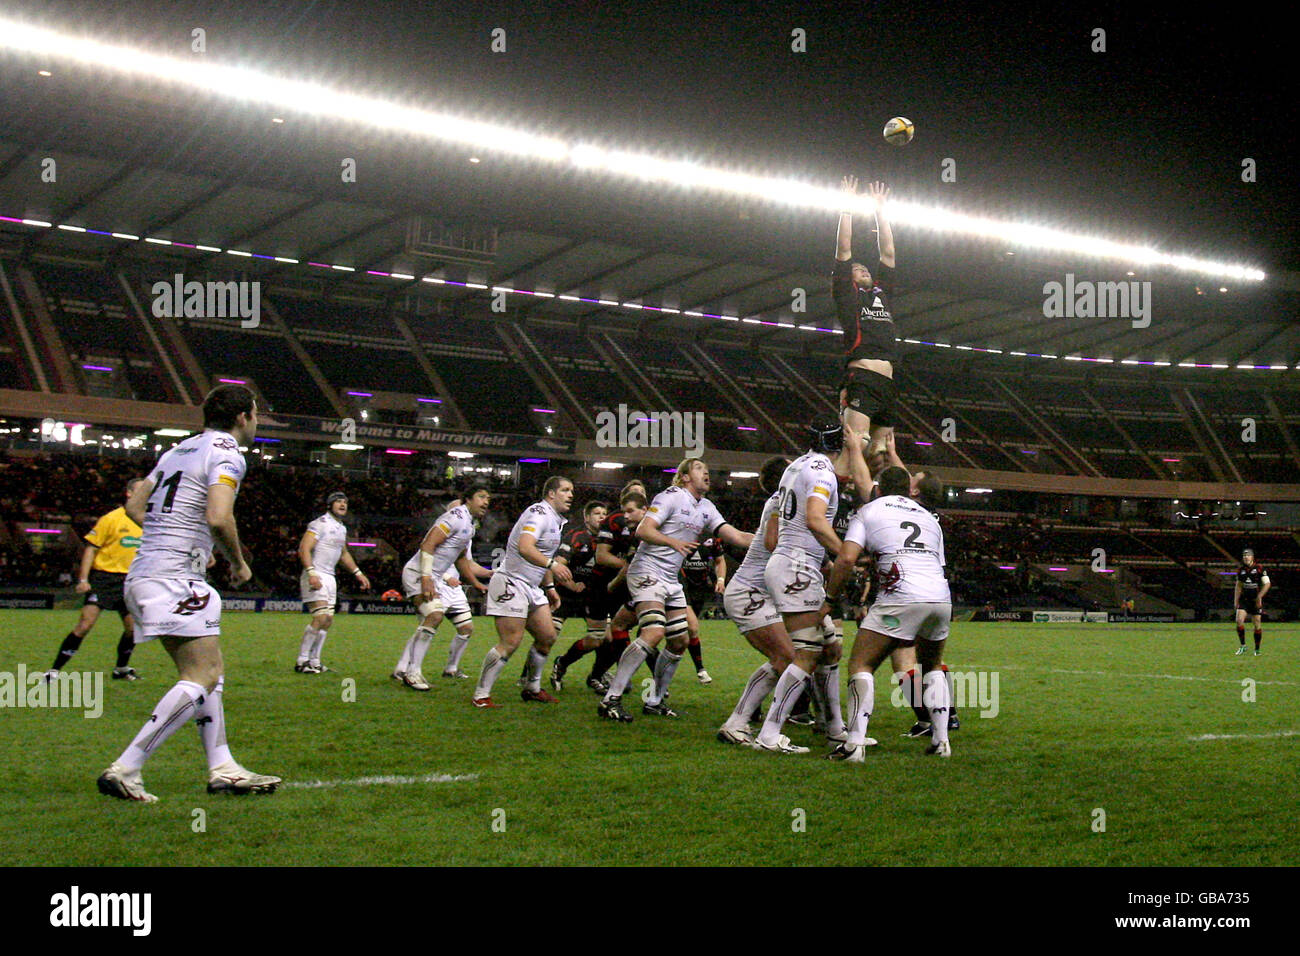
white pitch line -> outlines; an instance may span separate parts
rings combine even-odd
[[[1300,731],[1287,730],[1275,732],[1258,734],[1205,734],[1188,737],[1188,741],[1208,741],[1242,739],[1267,739],[1289,737],[1300,735]]]
[[[1215,678],[1200,676],[1157,674],[1146,674],[1123,672],[1118,673],[1112,672],[1035,667],[1016,665],[1005,666],[981,664],[965,665],[979,669],[1000,671],[1005,670],[1028,670],[1043,673],[1112,677],[1124,677],[1136,679],[1158,679],[1230,683],[1240,685],[1242,678]],[[1255,680],[1256,685],[1300,687],[1300,682],[1265,680]],[[959,665],[953,664],[953,668],[960,669]]]
[[[315,789],[332,788],[342,786],[368,786],[426,784],[470,781],[478,779],[478,774],[430,774],[421,776],[370,776],[351,780],[309,781],[292,781],[282,784],[286,788]]]

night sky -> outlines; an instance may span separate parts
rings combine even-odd
[[[277,2],[3,3],[8,13],[40,10],[45,21],[178,54],[188,53],[190,28],[207,30],[208,55],[510,123],[755,169],[837,181],[844,172],[887,180],[900,195],[1000,217],[1024,217],[1073,230],[1154,241],[1165,248],[1260,265],[1268,271],[1300,268],[1295,232],[1297,154],[1293,136],[1295,82],[1282,77],[1292,52],[1282,25],[1243,8],[1243,22],[1230,24],[1227,6],[1216,19],[1123,6],[1025,15],[960,4],[842,4]],[[901,150],[884,144],[880,128],[896,113],[917,123],[916,141]],[[957,183],[940,183],[940,162],[949,156],[957,162]],[[1258,183],[1241,182],[1242,158],[1258,161]],[[506,53],[490,52],[491,30],[506,30]],[[792,29],[806,30],[807,53],[791,52]],[[1092,30],[1105,29],[1107,52],[1091,52]]]

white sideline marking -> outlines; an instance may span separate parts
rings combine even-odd
[[[1259,734],[1225,734],[1221,735],[1211,734],[1206,734],[1188,737],[1188,741],[1203,741],[1245,739],[1265,739],[1287,737],[1300,735],[1300,731],[1293,731],[1290,730]]]
[[[1112,672],[1048,668],[1022,666],[1018,665],[1004,666],[981,664],[969,664],[973,668],[988,670],[1029,670],[1042,673],[1112,677],[1125,677],[1137,679],[1159,679],[1216,682],[1230,683],[1240,685],[1242,678],[1217,678],[1198,676],[1159,674],[1141,674],[1125,672],[1116,673]],[[1265,680],[1256,680],[1256,685],[1288,686],[1295,687],[1300,686],[1300,682]]]
[[[285,788],[317,789],[347,786],[406,785],[470,781],[478,779],[478,774],[430,774],[421,776],[370,776],[351,780],[309,781],[292,781],[282,784]]]

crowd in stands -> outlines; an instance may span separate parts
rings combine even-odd
[[[269,464],[249,455],[250,469],[236,508],[243,544],[251,556],[255,588],[280,594],[296,594],[300,570],[296,547],[308,522],[323,511],[326,494],[337,489],[348,494],[350,540],[375,545],[352,551],[374,582],[376,593],[398,586],[400,570],[431,522],[469,478],[451,479],[439,473],[349,474],[322,466]],[[123,503],[126,480],[142,474],[143,458],[56,454],[39,457],[0,456],[0,587],[70,587],[82,547],[80,539],[101,515]],[[943,516],[949,576],[956,604],[999,609],[1059,606],[1074,608],[1088,604],[1072,588],[1031,573],[1030,564],[1084,555],[1059,555],[1052,531],[1036,517],[986,518],[947,514]],[[476,560],[488,565],[504,543],[518,514],[537,498],[541,475],[521,489],[491,478],[495,496],[474,545]],[[732,525],[754,531],[763,502],[753,487],[718,487],[709,495]],[[638,472],[628,469],[616,475],[618,484],[578,487],[570,520],[580,522],[582,505],[595,498],[616,505],[617,488]],[[671,478],[655,469],[640,472],[654,492]],[[66,529],[62,535],[25,534],[19,523]],[[736,551],[729,556],[737,563],[744,555]],[[1063,528],[1060,539],[1071,540]]]

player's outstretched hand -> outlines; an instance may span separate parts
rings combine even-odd
[[[667,541],[670,547],[683,556],[689,556],[698,546],[700,542],[695,542],[687,541],[682,539],[668,538]]]
[[[872,182],[866,187],[866,192],[874,201],[876,205],[878,213],[883,212],[885,205],[890,193],[889,189],[883,182]]]
[[[847,175],[842,178],[840,187],[846,199],[856,198],[857,194],[858,181],[856,176]]]

